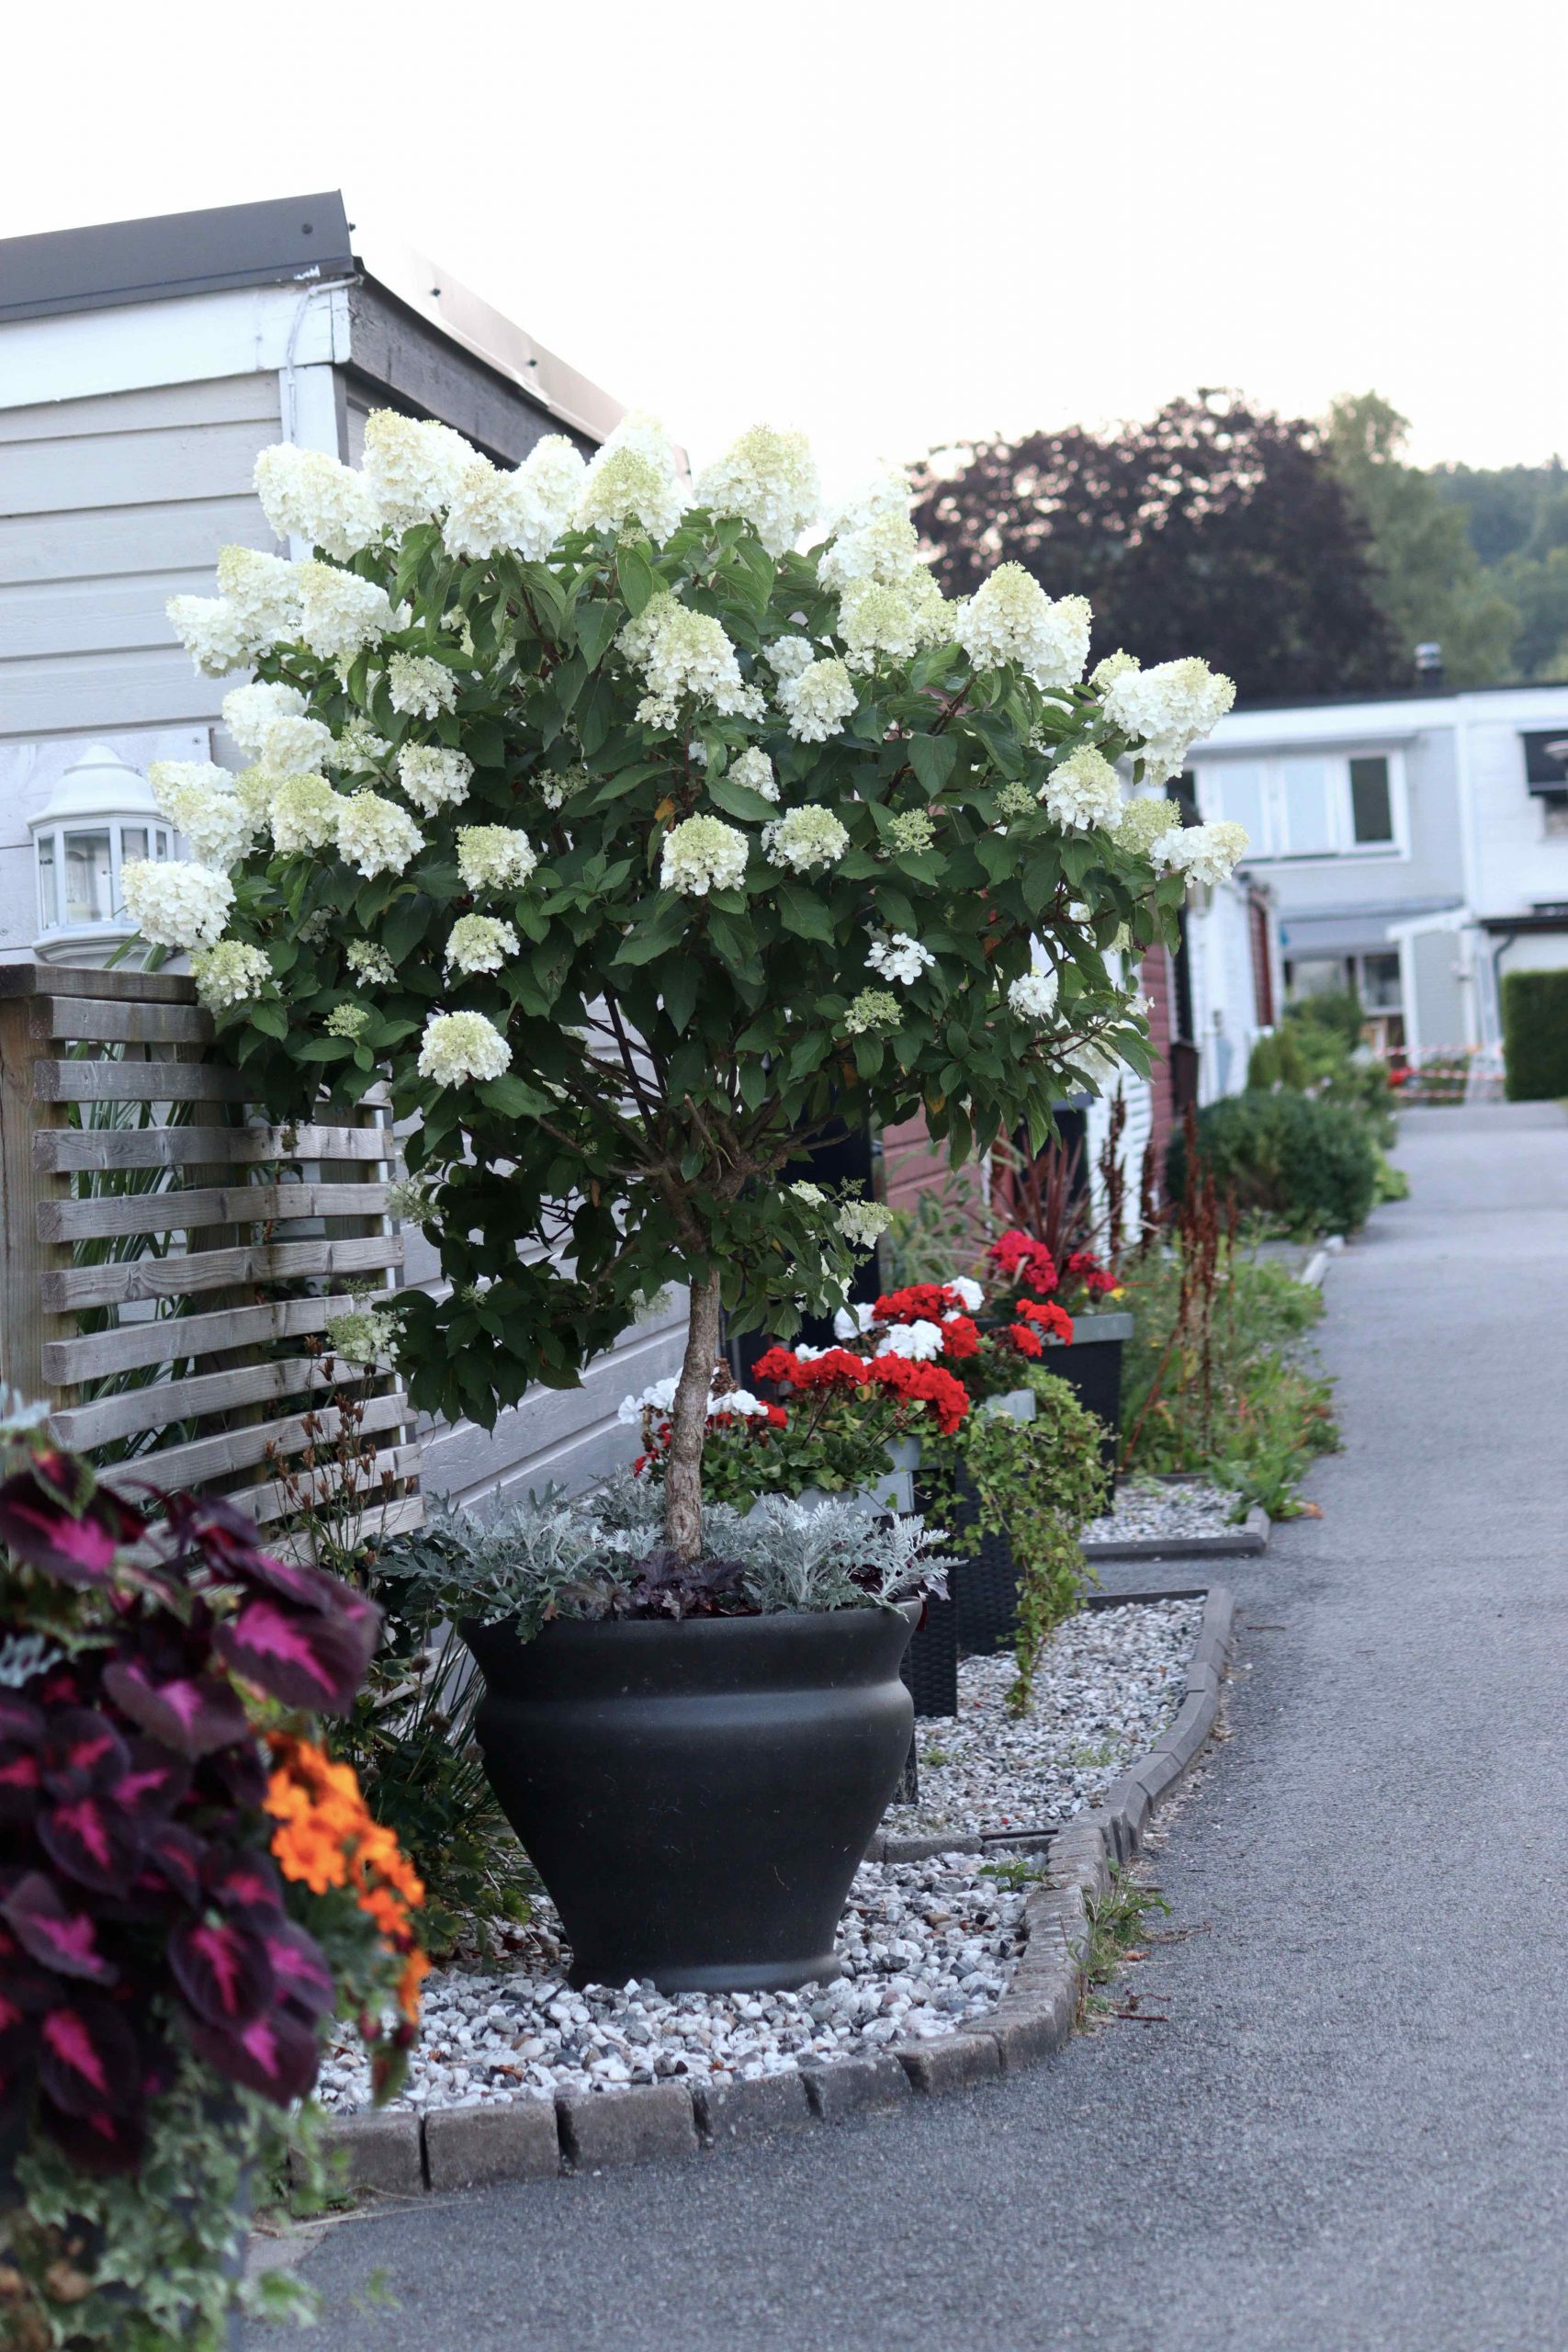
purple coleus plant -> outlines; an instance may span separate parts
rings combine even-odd
[[[363,1596],[324,1572],[268,1555],[250,1521],[220,1500],[166,1495],[156,1528],[72,1456],[42,1445],[0,1485],[0,2132],[20,2115],[86,2171],[134,2170],[142,2150],[148,2105],[171,2081],[182,2043],[224,2078],[285,2105],[314,2084],[322,2023],[338,2003],[334,1971],[318,1941],[296,1917],[270,1849],[266,1758],[259,1727],[269,1708],[343,1714],[351,1706],[377,1640],[379,1614]]]

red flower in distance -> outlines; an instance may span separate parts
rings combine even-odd
[[[991,1263],[1008,1281],[1026,1283],[1032,1289],[1049,1291],[1058,1286],[1056,1266],[1048,1247],[1016,1227],[999,1237],[987,1253]]]
[[[1038,1334],[1029,1324],[1014,1323],[1009,1327],[1008,1335],[1017,1351],[1030,1358],[1042,1356],[1043,1352],[1043,1344]]]
[[[1073,1337],[1073,1321],[1056,1302],[1040,1302],[1026,1300],[1020,1304],[1019,1313],[1021,1319],[1029,1325],[1040,1327],[1065,1343],[1070,1343]]]

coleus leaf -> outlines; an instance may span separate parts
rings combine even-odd
[[[261,1938],[242,1921],[203,1919],[180,1923],[172,1933],[167,1950],[170,1964],[179,1988],[197,2017],[206,2023],[238,2027],[259,2016],[271,2001],[275,1988],[272,1964]]]
[[[30,1467],[0,1483],[0,1541],[15,1556],[57,1580],[80,1589],[106,1583],[119,1548],[141,1533],[144,1524],[139,1514],[104,1487],[93,1491],[78,1516],[45,1483]]]
[[[312,2017],[330,2015],[336,2007],[337,1994],[332,1969],[313,1939],[298,1924],[281,1919],[276,1925],[264,1928],[261,1931],[273,1969],[277,1993]]]
[[[281,1875],[271,1856],[257,1849],[243,1849],[209,1857],[203,1871],[203,1886],[207,1896],[225,1912],[268,1921],[283,1913],[283,1890]]]
[[[145,2150],[145,2117],[141,2107],[118,2110],[101,2108],[78,2115],[45,2098],[39,2103],[39,2130],[57,2145],[77,2170],[91,2176],[131,2175],[139,2171]]]
[[[37,1816],[36,1833],[51,1860],[69,1878],[94,1892],[120,1896],[129,1893],[141,1861],[143,1839],[139,1824],[120,1811],[107,1793],[92,1792],[43,1806]]]
[[[83,2119],[106,2110],[118,2112],[135,2109],[140,2099],[141,2077],[135,2038],[124,2015],[106,1999],[85,1993],[51,2007],[39,2020],[38,2043],[39,2083],[45,2093],[64,2113]]]
[[[108,1718],[92,1708],[66,1708],[54,1713],[49,1721],[40,1758],[44,1788],[52,1795],[65,1800],[102,1791],[112,1785],[123,1773],[130,1760],[127,1747]]]
[[[231,1671],[254,1683],[285,1705],[339,1714],[348,1712],[369,1661],[378,1632],[378,1616],[372,1611],[357,1620],[345,1615],[326,1616],[283,1609],[270,1599],[259,1596],[246,1602],[235,1616],[217,1628],[214,1645]]]
[[[0,1823],[21,1823],[32,1821],[36,1814],[42,1785],[41,1759],[35,1745],[14,1740],[0,1740]]]
[[[194,1907],[202,1898],[202,1867],[204,1849],[199,1838],[177,1824],[164,1822],[154,1827],[143,1851],[141,1884],[151,1881],[171,1891]]]
[[[159,1742],[140,1737],[132,1742],[126,1770],[107,1789],[108,1799],[141,1826],[169,1814],[178,1805],[189,1789],[191,1775],[188,1764]]]
[[[177,1753],[193,1759],[247,1737],[252,1728],[242,1701],[228,1681],[211,1674],[182,1674],[158,1679],[141,1659],[117,1660],[107,1668],[102,1678],[105,1691],[134,1724]]]
[[[91,1913],[66,1894],[42,1872],[29,1872],[13,1890],[0,1908],[24,1951],[56,1973],[107,1986],[118,1980],[118,1971],[97,1945],[96,1925]],[[5,2028],[5,1994],[0,1986],[0,2033]]]
[[[314,2033],[288,2009],[275,2008],[235,2030],[197,2023],[190,2029],[190,2041],[197,2052],[223,2075],[282,2105],[306,2095],[315,2082],[320,2058]]]

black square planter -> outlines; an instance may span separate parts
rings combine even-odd
[[[931,1595],[926,1600],[924,1618],[906,1648],[900,1671],[913,1699],[916,1717],[954,1716],[957,1711],[957,1609],[954,1600]]]
[[[1134,1318],[1125,1313],[1075,1317],[1075,1337],[1070,1345],[1048,1349],[1043,1368],[1067,1383],[1083,1406],[1103,1424],[1100,1452],[1106,1479],[1108,1510],[1114,1498],[1120,1441],[1122,1360],[1124,1340],[1132,1335]]]

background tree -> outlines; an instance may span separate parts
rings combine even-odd
[[[1493,684],[1509,675],[1511,650],[1521,622],[1515,605],[1484,571],[1467,536],[1465,513],[1445,500],[1434,477],[1403,460],[1409,424],[1382,395],[1371,391],[1335,401],[1327,423],[1327,454],[1371,537],[1374,558],[1373,592],[1387,616],[1401,652],[1397,683],[1408,684],[1414,646],[1425,640],[1441,644],[1448,682],[1460,687]]]
[[[1542,465],[1479,469],[1456,464],[1433,469],[1430,478],[1439,497],[1463,515],[1469,541],[1491,585],[1517,609],[1520,622],[1513,648],[1514,668],[1526,682],[1568,680],[1568,473],[1558,457]]]
[[[935,453],[916,469],[917,519],[948,594],[968,594],[999,559],[1017,560],[1052,594],[1085,594],[1095,609],[1095,651],[1135,645],[1145,660],[1163,661],[1193,647],[1234,678],[1243,700],[1379,691],[1409,679],[1410,658],[1378,593],[1369,532],[1312,423],[1284,420],[1224,391],[1169,402],[1155,419],[1101,437],[1077,427]]]

